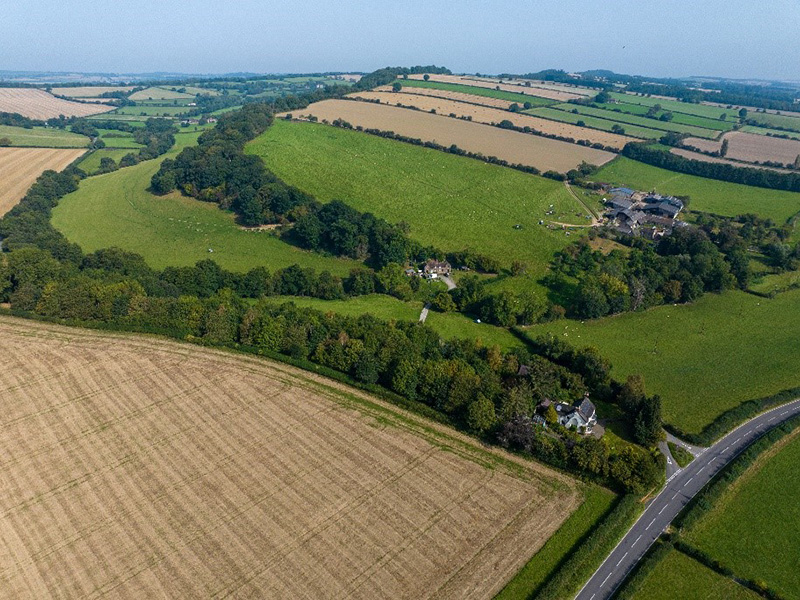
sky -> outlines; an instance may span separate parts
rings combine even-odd
[[[702,75],[721,77],[800,80],[800,3],[795,0],[765,0],[758,2],[735,0],[526,0],[305,0],[301,2],[260,0],[138,0],[134,1],[40,0],[5,0],[0,21],[0,70],[137,73],[146,72],[219,73],[236,72],[283,73],[339,71],[371,71],[384,66],[443,65],[456,72],[525,73],[553,67],[572,71],[599,69],[658,77]]]

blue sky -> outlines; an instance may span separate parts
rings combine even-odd
[[[528,72],[548,68],[575,70],[605,68],[620,72],[658,76],[712,75],[745,78],[778,78],[800,80],[800,2],[793,0],[740,1],[562,0],[465,0],[446,2],[442,0],[314,0],[277,2],[248,0],[100,0],[10,0],[4,3],[0,27],[0,70],[32,70],[128,72],[173,71],[199,73],[252,72],[370,71],[386,65],[439,64],[461,72]]]

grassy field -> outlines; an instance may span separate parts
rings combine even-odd
[[[659,117],[667,112],[671,112],[673,116],[670,122],[701,127],[714,130],[725,131],[730,131],[738,120],[732,117],[723,121],[717,117],[712,118],[672,111],[662,110],[655,114]],[[619,103],[603,105],[604,108],[612,112],[620,111],[624,113],[635,115],[645,115],[649,112],[650,107],[639,104],[633,104],[625,102],[617,102]]]
[[[249,153],[260,155],[278,176],[325,201],[337,198],[360,210],[369,211],[392,222],[404,221],[410,224],[412,238],[448,251],[461,250],[468,247],[494,257],[507,266],[515,259],[528,261],[531,273],[543,274],[554,252],[572,240],[561,231],[548,229],[537,222],[542,219],[586,223],[585,213],[561,183],[471,159],[347,130],[305,123],[279,121],[246,148]],[[544,214],[552,203],[554,212],[551,216]]]
[[[723,113],[727,115],[726,121],[738,122],[738,110],[734,108],[729,109],[715,106],[700,104],[682,102],[675,99],[667,99],[639,96],[628,94],[612,92],[610,96],[615,99],[622,102],[632,104],[637,104],[648,107],[660,104],[664,110],[703,117],[710,119],[718,119]]]
[[[659,130],[679,132],[705,138],[716,138],[721,132],[691,125],[686,125],[672,121],[668,122],[630,114],[626,113],[572,104],[558,104],[554,108],[568,112],[576,111],[582,115],[599,117],[618,122],[625,129],[627,124]]]
[[[108,148],[122,148],[139,149],[143,147],[142,144],[135,142],[131,133],[105,129],[98,129],[101,138]]]
[[[86,251],[115,246],[139,253],[156,269],[171,265],[192,265],[199,260],[212,258],[223,267],[236,271],[245,271],[260,265],[275,269],[297,264],[343,275],[359,263],[303,251],[284,242],[267,232],[244,231],[235,224],[233,214],[220,210],[216,204],[204,203],[174,193],[165,197],[154,196],[147,191],[151,177],[157,171],[162,160],[176,154],[180,148],[195,142],[198,133],[176,134],[176,147],[164,157],[82,181],[79,190],[63,198],[53,213],[53,224],[72,241],[76,242]]]
[[[500,99],[518,103],[521,107],[527,102],[534,106],[544,106],[556,103],[556,101],[527,94],[517,93],[489,88],[443,82],[409,79],[407,80],[397,80],[403,87],[411,87],[437,89],[441,90],[465,93],[477,96],[481,96]]]
[[[194,98],[195,94],[178,92],[176,87],[175,90],[161,87],[152,87],[132,93],[129,97],[129,99],[135,101],[158,100],[189,99]]]
[[[765,189],[678,173],[631,160],[620,156],[593,175],[594,180],[648,191],[655,190],[660,193],[690,197],[689,210],[713,213],[728,216],[734,216],[747,213],[755,213],[764,218],[770,218],[779,223],[783,223],[800,211],[800,194],[786,191]]]
[[[80,161],[77,166],[89,175],[95,174],[99,170],[101,158],[110,157],[117,163],[124,156],[130,153],[136,154],[138,150],[126,149],[100,149],[89,154]]]
[[[175,116],[187,112],[190,108],[186,106],[162,106],[140,105],[134,106],[126,106],[116,109],[114,114],[125,115],[149,117],[162,116]]]
[[[688,541],[732,569],[736,575],[747,579],[764,581],[785,598],[800,598],[800,573],[797,562],[800,545],[800,504],[796,500],[800,494],[800,480],[797,476],[797,467],[800,462],[800,436],[795,435],[760,458],[725,494],[715,506],[686,536]]]
[[[757,113],[751,110],[747,116],[747,120],[752,120],[763,126],[770,128],[781,128],[796,132],[800,132],[800,118],[768,113]]]
[[[629,374],[642,373],[649,393],[656,393],[662,396],[664,421],[695,434],[720,414],[746,400],[765,396],[800,385],[800,372],[797,368],[798,338],[800,334],[800,290],[793,290],[768,300],[738,291],[707,295],[692,305],[665,306],[638,313],[629,313],[614,317],[585,322],[561,321],[529,328],[529,335],[534,336],[550,332],[577,346],[595,346],[612,362],[614,378],[623,379]]]
[[[550,539],[540,551],[536,553],[520,572],[507,585],[493,600],[528,600],[532,591],[537,590],[558,567],[565,554],[571,551],[593,528],[612,505],[615,498],[614,494],[605,489],[594,486],[587,486],[583,503]]]
[[[20,201],[37,178],[46,170],[61,171],[78,158],[84,153],[84,149],[23,148],[22,148],[0,148],[0,216],[4,215]]]
[[[636,600],[759,600],[760,596],[680,552],[672,550],[655,568],[644,581],[641,587],[633,597]]]
[[[793,139],[800,139],[800,133],[785,131],[763,127],[758,127],[749,125],[745,125],[739,130],[748,133],[753,133],[763,135],[771,134],[781,136],[787,136]]]
[[[493,597],[583,502],[582,484],[533,462],[485,448],[477,441],[343,385],[281,363],[149,337],[92,332],[4,317],[0,322],[0,352],[5,359],[0,375],[4,492],[0,500],[0,528],[4,540],[2,596],[9,598],[86,597],[111,594],[123,598],[247,597],[251,598],[342,597],[360,599],[438,596],[442,598]]]
[[[610,132],[613,127],[620,124],[607,119],[568,112],[548,107],[537,107],[524,112],[528,114],[567,123],[576,124],[580,121],[584,123],[584,125]],[[633,125],[625,125],[624,129],[627,135],[644,139],[657,139],[664,135],[664,131],[644,127],[640,127]]]
[[[0,138],[9,138],[12,146],[58,148],[85,148],[88,144],[90,139],[85,136],[59,129],[38,127],[28,128],[0,125]]]

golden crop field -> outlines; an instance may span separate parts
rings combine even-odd
[[[550,170],[565,172],[576,167],[583,161],[601,166],[615,157],[614,153],[533,135],[428,113],[379,104],[350,100],[324,100],[292,114],[296,116],[312,115],[321,120],[333,121],[340,118],[356,126],[391,131],[406,136],[439,143],[444,146],[456,145],[464,150],[489,156],[494,156],[512,163],[533,166],[543,171]]]
[[[463,116],[470,116],[473,122],[495,124],[507,120],[519,127],[527,126],[547,134],[588,141],[620,149],[627,143],[638,140],[631,137],[536,117],[531,115],[516,113],[489,107],[474,105],[483,97],[457,93],[461,96],[465,96],[471,100],[462,101],[439,98],[427,94],[421,95],[416,94],[416,87],[413,92],[360,92],[350,95],[370,100],[379,100],[382,104],[412,106],[424,111],[435,110],[437,114],[448,116],[454,114],[459,118]]]
[[[574,510],[582,497],[577,482],[543,467],[481,446],[478,442],[324,378],[278,363],[151,337],[102,333],[0,316],[0,598],[492,598]]]
[[[587,97],[596,95],[601,90],[598,88],[592,88],[575,84],[569,84],[557,82],[520,78],[506,79],[502,80],[490,77],[464,76],[466,80],[479,80],[497,83],[507,83],[511,85],[516,85],[529,86],[548,90],[565,92],[579,96]]]
[[[73,102],[56,97],[40,89],[28,88],[0,88],[0,112],[18,113],[28,118],[45,120],[63,115],[67,117],[76,116],[80,117],[98,114],[112,110],[116,107],[95,103],[83,103]]]
[[[793,139],[786,139],[737,131],[727,133],[723,136],[729,143],[726,157],[730,159],[747,162],[758,162],[773,161],[792,165],[800,154],[800,141]],[[722,141],[708,140],[696,138],[687,138],[684,143],[702,150],[712,152],[719,151]]]
[[[495,89],[499,87],[500,90],[549,99],[561,102],[565,102],[569,100],[583,98],[587,94],[580,94],[564,90],[557,90],[546,88],[503,83],[495,81],[464,76],[431,74],[429,77],[430,81],[466,85],[476,87]],[[409,79],[423,79],[425,75],[409,75]]]
[[[41,173],[49,169],[61,171],[86,151],[85,149],[27,148],[0,148],[0,216],[4,215],[20,201],[32,184]]]
[[[58,95],[79,98],[95,98],[104,93],[117,92],[127,92],[135,88],[132,86],[79,86],[75,87],[57,87],[52,88],[52,92]]]

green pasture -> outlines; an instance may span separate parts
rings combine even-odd
[[[176,91],[178,88],[173,89],[158,87],[152,87],[132,93],[129,97],[130,100],[135,101],[158,100],[188,99],[193,98],[196,94],[188,93],[183,93]]]
[[[688,125],[692,125],[709,129],[715,129],[721,131],[730,131],[738,121],[735,111],[728,111],[726,120],[721,120],[718,118],[711,118],[671,111],[663,109],[656,114],[657,118],[666,112],[671,112],[673,115],[671,122]],[[604,109],[614,112],[620,111],[627,114],[643,116],[649,111],[650,107],[639,104],[633,104],[625,102],[619,102],[614,104],[608,104],[602,105]]]
[[[610,132],[615,125],[620,125],[616,122],[608,119],[567,112],[553,108],[547,107],[539,107],[525,111],[527,114],[552,120],[574,124],[577,124],[580,120],[586,126]],[[624,127],[626,135],[644,139],[658,139],[664,135],[664,131],[649,128],[626,124]]]
[[[800,290],[792,290],[768,300],[736,290],[719,295],[708,294],[693,304],[657,307],[644,312],[631,313],[585,322],[563,320],[528,328],[528,335],[534,338],[545,333],[551,333],[578,347],[595,346],[613,365],[613,376],[621,381],[631,374],[643,374],[648,392],[662,396],[664,421],[690,433],[697,433],[722,413],[750,399],[763,397],[800,385],[800,371],[797,367],[797,358],[800,353]]]
[[[760,596],[730,579],[721,575],[679,551],[672,550],[658,564],[644,581],[633,597],[636,600],[759,600]]]
[[[153,268],[192,265],[199,260],[211,258],[226,269],[242,272],[256,266],[265,266],[272,270],[295,264],[344,275],[360,263],[304,251],[288,244],[267,232],[245,231],[236,226],[233,214],[220,210],[216,204],[202,202],[173,193],[162,198],[148,192],[150,180],[164,158],[173,157],[183,147],[195,143],[198,133],[176,134],[176,147],[163,157],[82,181],[79,190],[64,197],[53,211],[52,222],[69,240],[78,243],[85,252],[115,246],[141,254]]]
[[[142,145],[135,142],[131,133],[116,130],[98,129],[100,135],[100,139],[105,143],[107,147],[114,148],[122,148],[139,149],[143,147]]]
[[[124,156],[130,153],[138,154],[138,151],[133,149],[109,149],[106,148],[94,151],[84,157],[77,165],[82,170],[89,175],[93,175],[99,168],[101,159],[106,157],[110,157],[117,163]]]
[[[611,110],[597,108],[567,103],[553,106],[557,109],[569,112],[577,111],[578,114],[603,118],[618,122],[623,129],[629,124],[652,129],[689,134],[698,137],[713,139],[719,136],[720,131],[690,125],[686,125],[672,121],[668,122]]]
[[[746,125],[740,128],[740,131],[748,133],[753,133],[763,135],[772,134],[778,136],[787,136],[793,139],[800,139],[800,133],[785,131],[763,127],[759,127],[750,125]]]
[[[137,105],[135,106],[126,106],[116,109],[112,114],[136,116],[145,118],[150,117],[160,117],[165,116],[169,117],[182,114],[188,111],[190,107],[182,106],[155,106]]]
[[[89,144],[89,139],[85,136],[59,129],[52,128],[36,127],[30,129],[21,127],[0,125],[0,138],[8,138],[11,142],[10,146],[26,147],[69,148],[83,148]]]
[[[759,460],[728,490],[714,507],[686,536],[688,541],[733,570],[736,576],[764,582],[785,598],[800,598],[800,571],[797,566],[800,553],[800,502],[796,501],[800,493],[800,479],[797,475],[797,467],[800,462],[800,437],[795,436],[775,454]]]
[[[609,163],[592,176],[595,181],[625,186],[640,190],[655,190],[659,193],[690,197],[689,210],[707,212],[727,216],[754,213],[765,218],[770,218],[779,223],[785,222],[800,211],[800,193],[755,187],[709,179],[675,172],[652,166],[620,156]]]
[[[361,133],[318,124],[279,121],[246,147],[246,152],[263,157],[267,166],[285,181],[312,194],[324,202],[339,198],[360,211],[368,211],[393,223],[409,223],[411,238],[446,251],[471,249],[494,257],[507,267],[516,259],[528,262],[530,274],[543,275],[554,253],[579,235],[566,236],[564,231],[547,229],[539,220],[586,223],[586,213],[561,183],[472,159]],[[546,216],[552,204],[554,213]]]
[[[765,127],[772,128],[784,129],[796,132],[800,132],[800,118],[796,117],[766,113],[759,113],[754,111],[750,111],[747,116],[746,120],[755,122]]]
[[[664,110],[668,110],[672,112],[698,116],[714,120],[718,120],[722,114],[727,114],[726,121],[733,122],[739,122],[738,109],[734,108],[727,108],[703,104],[683,102],[676,99],[667,99],[623,93],[611,92],[609,95],[614,99],[623,103],[636,104],[648,107],[660,104]]]
[[[443,82],[429,81],[410,79],[399,79],[396,81],[404,87],[410,87],[425,88],[464,93],[479,96],[495,98],[518,103],[521,107],[525,102],[529,102],[534,106],[543,106],[554,104],[554,100],[532,95],[512,92],[490,88]]]

